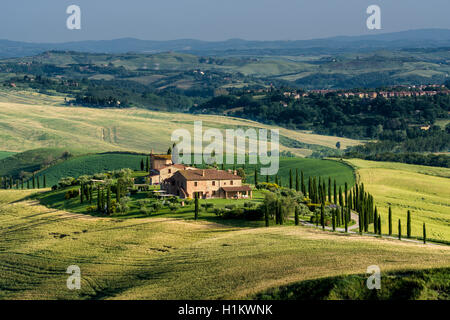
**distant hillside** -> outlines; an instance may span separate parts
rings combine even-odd
[[[111,40],[70,42],[64,43],[29,43],[4,40],[0,40],[0,58],[20,57],[38,54],[50,50],[62,50],[79,51],[95,53],[124,53],[128,52],[151,53],[170,51],[193,53],[201,55],[208,55],[215,54],[219,55],[236,54],[265,54],[278,55],[307,53],[333,53],[355,51],[363,51],[377,49],[394,49],[419,47],[424,48],[430,48],[450,46],[450,29],[420,29],[393,33],[358,36],[345,36],[321,39],[286,41],[251,41],[239,39],[232,39],[225,41],[212,42],[189,39],[162,41],[142,40],[131,38],[126,38]]]

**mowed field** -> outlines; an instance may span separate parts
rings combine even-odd
[[[398,235],[398,219],[402,220],[402,234],[406,236],[406,224],[407,210],[411,210],[412,222],[412,236],[422,236],[422,225],[425,221],[427,228],[427,237],[442,240],[450,241],[450,169],[446,168],[431,167],[398,163],[368,161],[355,159],[347,161],[356,168],[360,182],[364,183],[365,189],[372,194],[382,217],[382,231],[388,233],[388,207],[392,206],[393,216],[393,233]]]
[[[435,267],[445,267],[450,265],[450,246],[427,245],[354,235],[340,235],[304,227],[287,226],[264,228],[240,228],[204,221],[162,218],[123,219],[99,218],[50,209],[24,198],[33,191],[0,191],[0,299],[182,299],[247,298],[266,289],[298,281],[329,276],[365,273],[368,265],[379,265],[382,271],[419,269]],[[78,265],[81,270],[81,290],[68,290],[66,268],[71,265]]]
[[[140,109],[100,109],[76,107],[50,106],[43,99],[41,105],[36,105],[25,103],[0,102],[0,151],[14,151],[18,152],[38,148],[82,148],[87,152],[122,151],[148,152],[153,149],[157,152],[165,152],[171,144],[171,135],[177,129],[186,129],[193,133],[194,120],[202,120],[204,130],[211,128],[227,129],[252,127],[257,128],[276,128],[251,121],[221,116],[157,112]],[[361,143],[356,140],[324,136],[285,129],[280,129],[280,134],[307,144],[312,144],[335,148],[336,142],[340,141],[342,148]],[[290,148],[281,146],[280,150],[289,150],[300,156],[306,156],[312,153],[310,149]],[[0,97],[1,102],[9,98]]]

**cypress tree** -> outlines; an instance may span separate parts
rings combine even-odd
[[[146,157],[146,171],[149,172],[150,172],[150,161],[149,157]]]
[[[363,220],[363,216],[362,214],[358,212],[359,218],[358,224],[359,226],[359,232],[362,233]]]
[[[269,227],[269,210],[267,206],[265,208],[265,213],[264,211],[265,217],[265,226],[268,227]]]
[[[140,166],[140,170],[143,171],[144,171],[144,161],[145,160],[141,159]]]
[[[300,185],[299,178],[298,169],[296,169],[296,188],[295,188],[297,192],[300,191]]]
[[[80,203],[83,204],[84,200],[84,192],[83,188],[84,186],[82,183],[79,190],[80,196]]]
[[[32,186],[34,190],[36,185],[35,179],[35,175],[33,173],[32,182]]]
[[[342,189],[340,185],[339,188],[339,204],[342,208],[344,206],[342,193]]]
[[[425,245],[426,241],[426,226],[424,222],[423,224],[423,242]]]
[[[310,176],[308,179],[308,196],[311,202],[313,202],[312,193],[312,180]]]
[[[331,192],[331,177],[329,177],[328,180],[328,199],[329,203],[332,203]]]
[[[266,183],[269,183],[269,175],[266,175]]]
[[[297,205],[295,208],[295,225],[299,225],[299,210]]]
[[[377,217],[379,218],[377,219],[378,225],[377,230],[379,235],[382,236],[381,223],[381,217]]]
[[[46,175],[43,175],[43,187],[46,188]]]
[[[344,219],[345,231],[347,234],[348,230],[348,223],[347,219],[348,218]]]
[[[409,210],[407,212],[407,238],[411,238],[411,214]]]
[[[110,215],[111,215],[112,211],[111,204],[111,190],[109,186],[107,189],[107,214]]]
[[[101,211],[100,192],[100,185],[98,185],[97,188],[97,211],[99,212]]]
[[[292,189],[293,189],[293,176],[292,169],[290,169],[289,174],[289,188]]]
[[[40,180],[39,176],[36,177],[37,183],[37,188],[40,189]]]
[[[337,191],[336,180],[334,180],[334,204],[337,204]]]
[[[345,206],[348,206],[348,186],[347,182],[345,182],[345,186],[344,190],[345,196],[344,198],[345,202]]]
[[[280,185],[279,182],[278,178],[278,174],[276,174],[275,179],[275,184]]]
[[[93,196],[93,186],[89,185],[89,203],[92,204]]]
[[[195,215],[194,217],[196,221],[198,219],[199,209],[199,195],[196,191],[195,196]]]
[[[332,230],[335,231],[336,229],[336,222],[337,210],[333,210],[332,213]]]
[[[27,180],[26,184],[28,185],[26,186],[28,190],[29,188],[30,190],[30,180]]]
[[[325,224],[324,209],[324,205],[322,202],[321,207],[320,218],[322,229],[325,229]]]
[[[21,182],[21,188],[23,191],[24,187],[24,180],[22,177]]]
[[[378,217],[377,207],[375,207],[374,218],[374,233],[377,233],[378,223],[377,221]]]
[[[256,168],[254,174],[255,186],[259,185],[258,184],[258,175],[257,170]]]
[[[398,223],[398,239],[401,240],[401,221],[399,218]]]
[[[304,181],[304,174],[302,169],[301,171],[301,190],[303,194],[306,198],[307,195],[306,194],[306,187]]]
[[[390,206],[389,208],[388,219],[389,219],[388,223],[389,231],[389,236],[392,236],[392,211]]]

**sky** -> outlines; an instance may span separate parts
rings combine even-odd
[[[147,40],[195,39],[213,41],[220,41],[235,38],[250,40],[299,40],[329,37],[341,35],[356,35],[392,32],[425,28],[443,28],[450,29],[450,0],[259,0],[62,0],[1,0],[0,11],[0,39],[33,42],[64,42],[86,40],[104,40],[131,37]],[[369,5],[378,5],[381,9],[381,30],[367,30],[366,23],[368,16],[366,10]],[[74,4],[81,8],[81,30],[67,30],[66,21],[69,16],[66,12],[67,7]]]

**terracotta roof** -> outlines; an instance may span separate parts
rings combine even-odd
[[[153,159],[166,160],[170,160],[172,159],[172,155],[160,154],[156,155],[158,154],[152,154],[151,157],[155,158]]]
[[[241,180],[241,177],[225,171],[213,169],[197,169],[195,170],[181,170],[176,172],[175,175],[179,174],[183,176],[186,180],[190,181],[199,180]]]
[[[244,186],[236,186],[222,187],[223,190],[227,192],[231,192],[248,191],[252,191],[252,189],[251,187],[247,185],[242,185]]]

